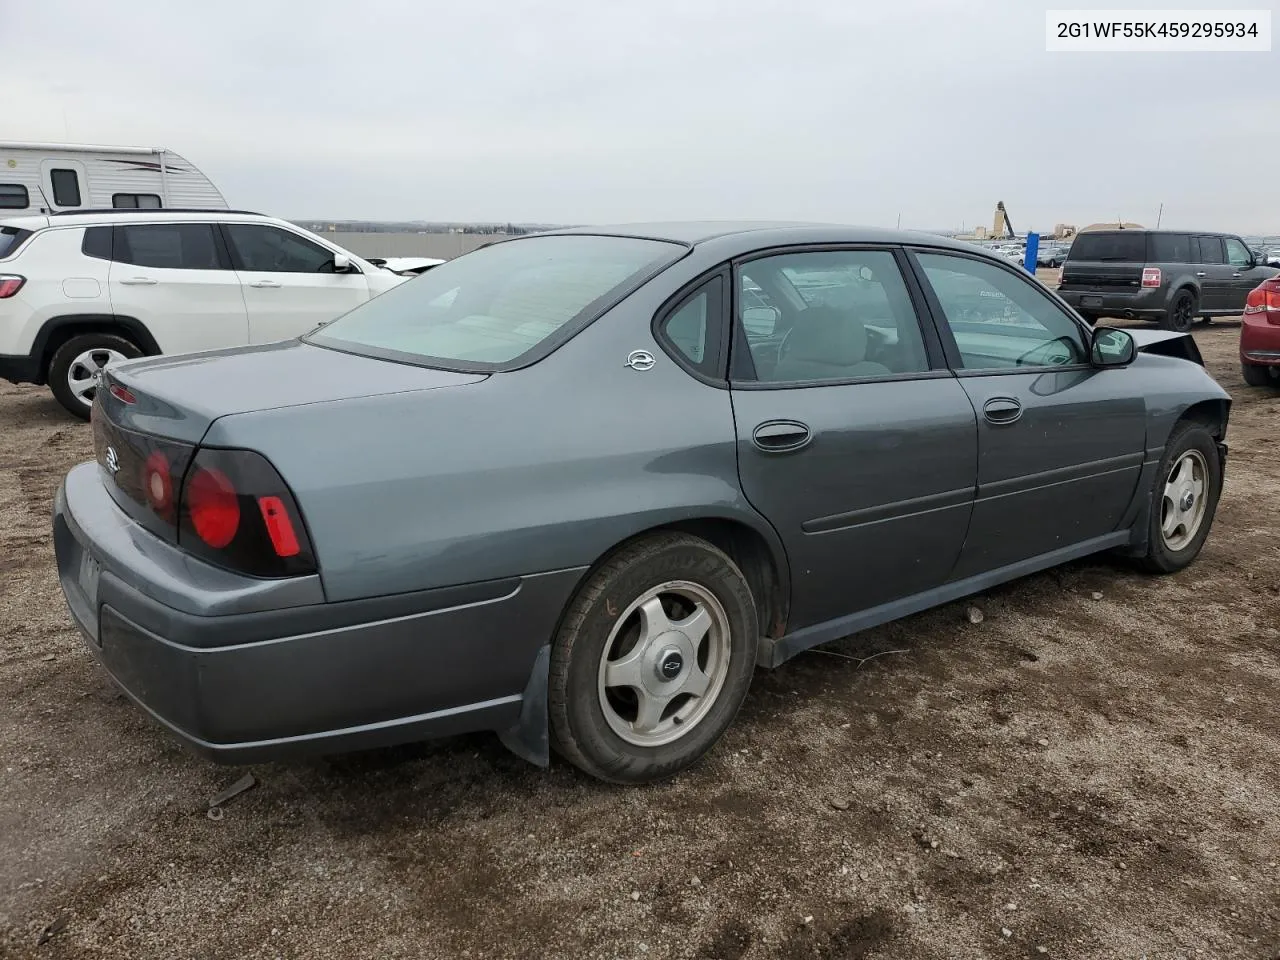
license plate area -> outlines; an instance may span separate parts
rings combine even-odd
[[[1101,307],[1103,304],[1103,298],[1100,296],[1083,296],[1081,299],[1081,305],[1085,307]]]

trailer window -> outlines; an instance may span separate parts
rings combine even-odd
[[[26,209],[29,205],[29,195],[26,187],[22,184],[0,183],[0,208],[7,209]]]
[[[112,196],[112,208],[129,209],[158,209],[162,207],[161,199],[158,195],[150,194],[139,194],[117,193]]]
[[[54,196],[54,204],[60,207],[76,207],[82,204],[80,188],[76,171],[72,169],[61,168],[49,170],[49,174]]]

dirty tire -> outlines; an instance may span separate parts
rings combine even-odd
[[[1275,374],[1272,369],[1264,365],[1241,363],[1241,371],[1245,383],[1250,386],[1259,387],[1272,385],[1280,387],[1280,377]]]
[[[85,352],[95,350],[110,350],[129,358],[142,356],[142,350],[131,341],[119,335],[107,333],[89,333],[73,337],[60,346],[52,357],[46,379],[53,395],[68,412],[83,420],[89,419],[91,405],[84,402],[73,393],[68,381],[68,374],[72,363]]]
[[[661,533],[636,541],[609,558],[579,590],[567,610],[551,652],[548,698],[552,743],[559,754],[592,777],[615,783],[644,783],[669,777],[691,766],[710,750],[732,721],[745,698],[754,670],[759,629],[754,601],[744,576],[730,557],[701,538],[675,533]],[[728,621],[729,656],[723,682],[706,713],[685,733],[660,746],[640,746],[624,740],[610,727],[597,685],[605,647],[620,616],[649,589],[671,581],[689,581],[713,593]]]
[[[1186,332],[1191,329],[1196,317],[1197,306],[1196,297],[1192,291],[1184,288],[1176,292],[1166,314],[1162,327],[1179,332]]]
[[[1150,516],[1148,522],[1148,539],[1147,552],[1138,560],[1139,566],[1151,573],[1164,574],[1176,572],[1188,566],[1198,555],[1211,529],[1222,488],[1222,474],[1215,439],[1202,424],[1182,420],[1175,426],[1167,443],[1165,453],[1153,482]],[[1203,518],[1195,535],[1183,548],[1174,551],[1166,544],[1161,531],[1163,490],[1173,466],[1191,449],[1199,450],[1207,466],[1208,477],[1204,494],[1208,500]]]

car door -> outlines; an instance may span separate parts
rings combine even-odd
[[[978,482],[971,527],[953,579],[961,579],[1101,538],[1117,529],[1134,493],[1145,454],[1146,403],[1133,389],[1124,369],[1098,370],[1087,364],[1087,331],[1040,286],[1018,272],[979,256],[956,252],[920,249],[911,253],[954,370],[978,417]]]
[[[740,480],[746,498],[774,525],[785,545],[792,574],[791,631],[828,621],[942,585],[959,555],[971,513],[977,465],[975,416],[962,388],[946,368],[935,333],[922,326],[902,268],[902,252],[889,249],[845,248],[771,253],[735,266],[735,314],[731,390],[738,440]]]
[[[1233,270],[1226,262],[1225,249],[1222,238],[1217,236],[1195,236],[1196,274],[1201,289],[1200,306],[1206,310],[1213,311],[1229,309],[1233,296]]]
[[[1235,313],[1243,313],[1249,293],[1276,271],[1256,265],[1254,255],[1240,238],[1226,237],[1224,241],[1226,258],[1231,271],[1230,300],[1225,307]]]
[[[232,222],[222,226],[237,273],[243,283],[251,343],[262,343],[295,338],[365,302],[369,297],[369,283],[361,272],[338,273],[334,272],[334,251],[296,233],[271,224]]]
[[[212,223],[157,222],[142,224],[117,225],[113,230],[108,285],[113,313],[139,320],[152,334],[163,353],[185,353],[247,344],[249,335],[246,309],[239,278],[232,269]]]

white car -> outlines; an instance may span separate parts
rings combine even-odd
[[[110,361],[143,355],[179,354],[292,339],[410,278],[374,265],[285,220],[239,211],[154,209],[35,216],[0,221],[0,380],[47,384],[61,404],[78,417],[88,418],[99,371]]]

